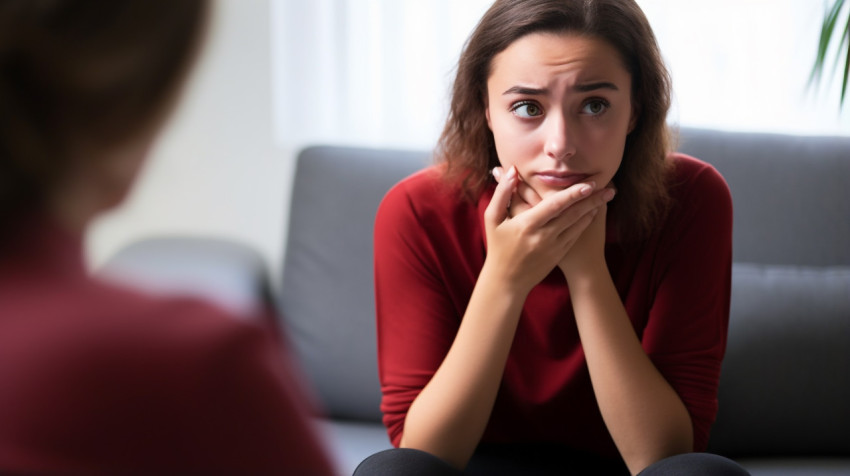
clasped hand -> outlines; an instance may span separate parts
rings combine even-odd
[[[605,224],[607,204],[614,196],[613,188],[597,188],[596,183],[581,183],[553,193],[543,198],[520,177],[515,167],[511,167],[506,173],[499,166],[492,172],[498,183],[492,199],[485,212],[485,223],[488,246],[488,262],[526,292],[541,281],[557,266],[561,269],[568,281],[588,267],[604,265]]]

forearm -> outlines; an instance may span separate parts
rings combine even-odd
[[[527,291],[512,291],[490,273],[485,265],[474,290],[454,342],[442,363],[430,381],[413,402],[406,416],[401,446],[423,450],[442,458],[458,468],[465,467],[481,438],[491,414]]]
[[[605,265],[568,281],[576,320],[597,401],[607,428],[631,472],[635,474],[654,462],[667,456],[692,451],[693,431],[689,413],[678,395],[655,367],[642,348]]]

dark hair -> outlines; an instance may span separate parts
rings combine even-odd
[[[207,0],[0,0],[0,230],[28,208],[38,207],[67,171],[71,154],[84,152],[94,156],[151,132],[163,121],[196,55],[207,21],[209,6]]]
[[[621,237],[639,238],[649,232],[659,216],[663,214],[669,200],[666,178],[669,167],[670,138],[665,119],[670,105],[671,81],[650,26],[644,14],[633,0],[498,0],[486,12],[468,40],[461,55],[453,88],[449,116],[439,141],[436,154],[437,160],[446,164],[446,176],[461,183],[463,189],[470,197],[478,194],[491,179],[488,172],[499,164],[492,132],[488,127],[485,115],[488,79],[491,73],[492,59],[519,38],[534,32],[559,33],[572,33],[604,40],[618,51],[632,79],[632,105],[637,116],[635,127],[627,138],[622,163],[613,180],[619,192],[609,209]]]

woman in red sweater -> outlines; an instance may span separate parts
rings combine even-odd
[[[712,167],[696,159],[672,152],[666,122],[670,99],[670,81],[648,21],[633,0],[498,0],[486,13],[468,41],[459,62],[450,111],[437,154],[441,163],[403,180],[388,193],[379,209],[375,230],[375,260],[379,358],[384,420],[396,449],[374,455],[361,465],[356,474],[438,474],[585,474],[747,474],[726,458],[703,453],[717,409],[717,388],[726,340],[730,286],[732,208],[727,185]]]
[[[266,328],[193,299],[156,299],[89,277],[84,265],[82,238],[93,217],[123,201],[159,129],[173,107],[205,30],[208,6],[206,0],[0,0],[0,474],[270,474],[329,475],[333,471],[309,421],[296,374]]]

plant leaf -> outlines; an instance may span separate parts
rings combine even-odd
[[[848,46],[844,60],[845,61],[839,105],[843,106],[847,91],[848,81],[848,76],[850,76],[850,46]],[[850,14],[848,14],[848,20],[843,33],[842,36],[839,48],[839,58],[841,48],[850,43]],[[843,4],[844,0],[841,0]]]
[[[815,61],[809,80],[809,84],[821,78],[826,58],[827,51],[832,38],[835,27],[840,11],[844,4],[845,0],[835,0],[835,2],[824,17],[820,35],[817,53]]]

